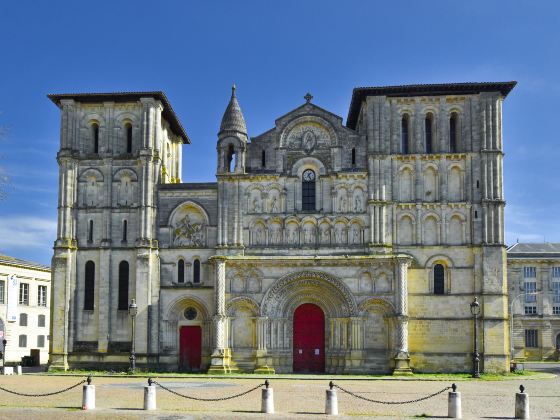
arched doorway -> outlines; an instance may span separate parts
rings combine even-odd
[[[306,303],[301,305],[295,310],[293,318],[293,373],[325,373],[325,317],[321,308],[314,304]]]
[[[182,326],[180,332],[179,371],[195,372],[200,371],[201,365],[202,337],[202,330],[200,326],[195,325],[193,326]]]

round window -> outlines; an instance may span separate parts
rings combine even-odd
[[[196,309],[192,307],[188,307],[184,312],[184,315],[187,320],[192,320],[196,319],[197,315],[197,311]]]

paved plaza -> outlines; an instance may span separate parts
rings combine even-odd
[[[182,419],[241,418],[260,417],[261,391],[257,390],[239,398],[218,402],[203,402],[187,400],[157,388],[157,411],[149,412],[143,411],[143,387],[148,381],[144,378],[114,377],[97,377],[92,380],[96,387],[96,410],[87,412],[81,411],[82,395],[82,386],[62,394],[40,398],[17,396],[0,391],[0,418],[19,419],[41,418],[46,419],[83,418],[115,418],[130,419],[141,418]],[[520,384],[524,384],[530,397],[531,419],[560,418],[560,380],[558,376],[550,379],[531,379],[522,376],[517,380],[491,381],[456,381],[462,394],[463,418],[514,418],[514,395]],[[276,413],[270,418],[325,418],[325,393],[330,378],[326,375],[324,380],[270,379],[274,394]],[[339,391],[338,396],[340,418],[442,418],[447,416],[447,392],[425,401],[403,405],[384,405],[362,401]],[[415,399],[438,391],[450,385],[449,381],[383,380],[353,380],[338,378],[336,383],[367,398],[386,401],[401,401]],[[166,378],[158,381],[173,390],[187,395],[205,398],[223,397],[243,392],[261,383],[262,378],[236,379],[203,377],[199,378]],[[70,386],[85,378],[82,377],[25,375],[0,377],[0,386],[26,393],[47,393]],[[558,367],[543,367],[549,371],[558,372]]]

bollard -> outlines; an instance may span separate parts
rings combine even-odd
[[[515,404],[515,419],[530,419],[529,402],[529,396],[524,391],[525,389],[523,385],[519,386],[520,392],[516,393]]]
[[[326,390],[326,399],[325,414],[329,415],[338,416],[338,408],[337,393],[335,388],[334,390],[334,384],[331,380],[329,384],[329,389]]]
[[[144,405],[143,409],[146,410],[156,410],[156,387],[153,383],[152,378],[148,378],[148,385],[144,387]]]
[[[461,393],[456,391],[458,387],[453,382],[452,387],[452,391],[448,393],[448,418],[453,418],[462,419]]]
[[[87,381],[87,385],[83,385],[83,391],[82,410],[91,410],[95,409],[95,385],[91,385],[92,380],[91,376],[88,376]]]
[[[17,365],[16,368],[16,374],[18,375],[22,375],[22,367],[21,365]]]
[[[265,389],[262,389],[262,397],[261,412],[264,413],[269,414],[273,414],[274,412],[273,389],[269,387],[269,381],[265,379]]]

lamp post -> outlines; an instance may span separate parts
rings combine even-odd
[[[473,316],[474,328],[474,349],[472,359],[473,359],[472,374],[472,378],[480,378],[480,360],[478,350],[478,335],[477,320],[480,313],[480,305],[476,296],[473,301],[470,305],[470,311]]]
[[[6,352],[7,340],[5,339],[2,340],[3,347],[3,351],[2,355],[3,361],[3,367],[5,367],[6,361],[5,363],[6,356]]]
[[[132,324],[132,333],[131,352],[129,357],[130,365],[129,370],[131,374],[135,373],[136,362],[135,347],[135,318],[137,314],[138,309],[136,304],[135,299],[132,299],[128,309],[129,314],[131,318]]]

